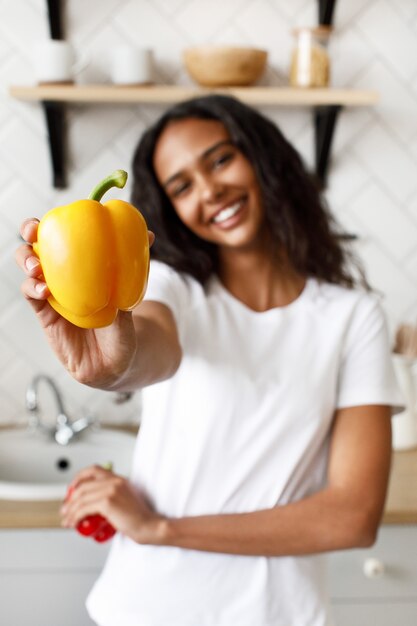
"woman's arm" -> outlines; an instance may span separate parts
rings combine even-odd
[[[326,488],[309,497],[287,505],[249,513],[209,515],[172,519],[164,518],[154,511],[146,500],[127,481],[100,468],[90,468],[80,473],[73,503],[63,508],[63,525],[74,526],[84,516],[93,513],[100,513],[109,519],[117,529],[139,543],[180,547],[188,549],[244,555],[262,555],[271,556],[302,555],[347,548],[370,546],[374,542],[383,511],[390,467],[391,443],[390,408],[383,406],[363,406],[337,410],[332,434],[328,472],[328,483]]]
[[[170,309],[162,303],[150,301],[146,301],[141,303],[133,313],[133,320],[135,331],[137,349],[129,367],[111,388],[111,390],[122,391],[135,390],[138,386],[143,387],[167,379],[175,373],[181,361],[182,353],[174,317]]]
[[[161,522],[159,530],[161,544],[208,551],[248,555],[265,555],[269,556],[302,555],[347,548],[371,546],[374,542],[383,511],[389,474],[391,453],[391,427],[389,406],[361,406],[337,410],[332,436],[326,488],[309,497],[293,503],[271,509],[243,514],[211,515],[167,520]]]

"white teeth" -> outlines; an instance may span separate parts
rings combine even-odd
[[[241,202],[239,202],[221,211],[213,218],[213,222],[216,223],[220,223],[225,221],[233,216],[237,213],[241,206]]]

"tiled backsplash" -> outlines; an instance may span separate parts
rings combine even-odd
[[[327,197],[332,209],[345,228],[362,236],[356,247],[365,263],[371,283],[381,292],[392,332],[400,321],[417,317],[417,4],[412,0],[393,3],[388,0],[338,0],[335,12],[335,30],[330,47],[333,85],[379,90],[382,101],[373,108],[347,108],[341,113],[335,136]],[[20,294],[21,274],[12,258],[18,242],[18,226],[23,217],[40,216],[51,207],[85,196],[96,182],[114,168],[130,170],[131,154],[143,129],[162,112],[163,106],[73,106],[68,109],[69,188],[61,192],[52,188],[44,119],[40,104],[14,101],[6,95],[10,84],[32,84],[31,51],[34,41],[48,36],[46,0],[1,0],[0,50],[0,421],[24,418],[24,391],[33,374],[44,371],[57,379],[70,410],[76,416],[89,409],[106,418],[132,419],[139,409],[139,396],[125,405],[114,405],[114,394],[98,392],[73,382],[45,343],[32,311]],[[292,44],[291,31],[294,26],[316,24],[317,0],[72,0],[64,2],[65,34],[79,52],[89,51],[92,62],[78,78],[79,82],[106,82],[110,47],[126,41],[154,49],[156,82],[190,84],[181,62],[181,50],[191,44],[207,42],[253,45],[269,50],[269,66],[261,84],[286,85]],[[313,130],[310,110],[266,107],[261,110],[275,120],[311,166],[313,161]]]

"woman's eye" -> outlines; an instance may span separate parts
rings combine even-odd
[[[231,153],[227,153],[222,155],[213,160],[213,167],[215,168],[220,167],[231,160],[233,156]]]
[[[185,182],[180,184],[173,188],[171,193],[173,197],[176,197],[180,195],[188,189],[189,185],[190,184]]]

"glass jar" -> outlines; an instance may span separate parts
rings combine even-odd
[[[330,61],[328,53],[328,45],[331,28],[326,26],[320,26],[313,28],[298,28],[293,33],[296,39],[291,61],[290,74],[290,85],[296,87],[328,87],[330,80]]]

